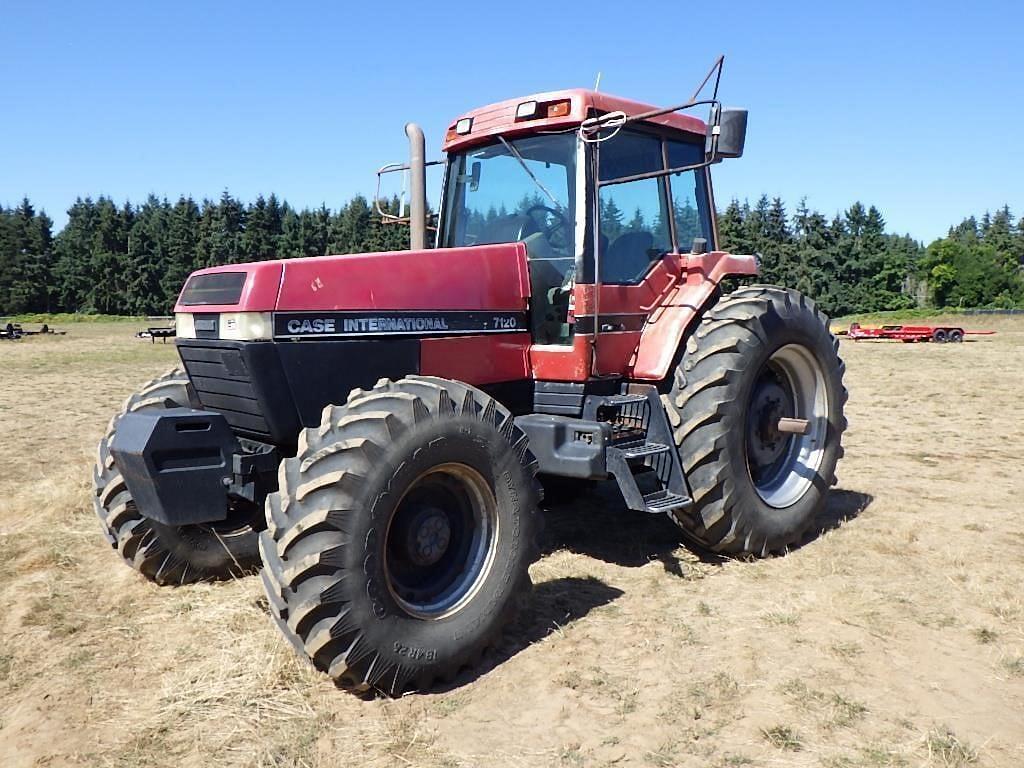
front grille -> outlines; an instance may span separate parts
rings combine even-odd
[[[235,431],[258,438],[267,438],[271,436],[270,429],[260,407],[251,375],[241,349],[216,345],[205,346],[179,343],[179,353],[202,407],[222,413]]]
[[[419,339],[353,340],[332,339],[279,342],[177,338],[176,345],[202,408],[222,413],[237,435],[289,449],[295,447],[301,428],[318,426],[325,405],[344,403],[349,392],[356,388],[368,389],[381,378],[396,379],[419,372]]]

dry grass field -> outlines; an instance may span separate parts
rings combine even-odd
[[[369,702],[344,693],[301,663],[272,626],[257,577],[185,588],[156,588],[123,565],[103,540],[91,508],[89,480],[95,445],[110,416],[137,385],[172,366],[174,347],[134,340],[132,324],[72,325],[68,336],[0,343],[0,758],[1,766],[820,766],[824,768],[1024,766],[1024,410],[1024,321],[979,317],[973,326],[998,328],[997,336],[955,346],[843,342],[849,390],[847,453],[820,535],[786,556],[751,563],[702,558],[683,546],[667,520],[630,513],[604,488],[549,512],[544,556],[532,571],[535,589],[526,609],[484,666],[445,690]]]

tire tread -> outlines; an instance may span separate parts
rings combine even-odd
[[[349,394],[344,406],[325,407],[319,428],[307,430],[304,450],[281,464],[279,491],[267,497],[268,529],[260,536],[264,562],[263,582],[276,623],[294,648],[343,688],[360,694],[375,689],[399,696],[410,684],[422,689],[460,670],[442,669],[427,673],[402,663],[390,661],[368,645],[361,629],[350,619],[344,594],[342,562],[332,556],[350,543],[345,520],[358,503],[356,498],[385,448],[380,441],[391,441],[426,420],[470,415],[500,430],[530,473],[536,501],[541,497],[535,462],[511,414],[485,393],[462,383],[438,378],[415,376],[395,381],[384,379],[368,390],[356,389]],[[474,660],[498,638],[500,625],[473,654]],[[531,563],[539,557],[539,542],[533,541],[526,560]],[[510,600],[504,624],[510,619],[516,600]],[[519,587],[530,582],[524,568]],[[536,515],[536,502],[527,513]]]

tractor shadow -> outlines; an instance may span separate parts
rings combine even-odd
[[[712,552],[685,538],[679,528],[665,514],[644,514],[627,509],[614,482],[610,481],[583,488],[574,498],[544,503],[545,529],[542,539],[542,551],[544,555],[563,550],[626,567],[641,567],[653,561],[660,561],[668,573],[685,578],[696,570],[703,574],[733,559]],[[857,517],[874,499],[869,494],[843,489],[831,489],[827,504],[804,539],[790,550],[796,551],[814,541],[824,534]]]
[[[813,525],[807,536],[796,546],[791,547],[791,551],[796,551],[812,543],[826,533],[839,528],[846,523],[853,520],[866,510],[875,498],[870,494],[844,489],[831,489],[829,494],[826,506],[816,517]]]
[[[626,567],[641,567],[653,561],[660,562],[667,573],[682,578],[701,578],[730,560],[683,540],[679,528],[665,516],[633,512],[626,509],[614,481],[584,488],[573,498],[544,503],[545,529],[541,540],[542,556],[563,550]],[[423,693],[442,693],[462,687],[500,667],[519,653],[596,609],[617,600],[625,592],[594,577],[561,577],[538,583],[523,602],[517,619],[507,629],[498,645],[490,650],[476,667],[464,670],[450,682],[436,684]],[[830,493],[826,507],[817,517],[811,533],[793,551],[800,549],[824,534],[857,517],[873,500],[870,495],[854,491],[833,489]]]
[[[660,561],[667,572],[685,578],[690,567],[678,558],[680,546],[684,546],[700,565],[718,566],[728,559],[683,540],[680,529],[664,514],[647,514],[630,510],[625,505],[615,481],[607,481],[581,487],[577,496],[544,502],[545,527],[541,542],[542,555],[564,550],[625,567],[642,567],[653,561]]]
[[[500,642],[488,652],[477,666],[463,670],[452,682],[433,685],[428,693],[441,693],[465,686],[504,664],[517,654],[586,615],[592,610],[608,604],[623,595],[623,591],[593,577],[561,577],[537,584],[523,600],[517,619],[506,629]]]

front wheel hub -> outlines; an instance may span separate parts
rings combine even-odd
[[[428,566],[437,563],[447,550],[451,539],[451,526],[445,513],[439,509],[428,508],[419,512],[411,522],[406,537],[406,544],[410,560],[418,566]]]
[[[385,571],[388,589],[400,607],[409,615],[421,619],[434,620],[453,615],[469,602],[485,580],[493,562],[497,539],[497,501],[489,484],[477,470],[462,463],[445,463],[425,472],[408,487],[394,512],[385,535]]]

